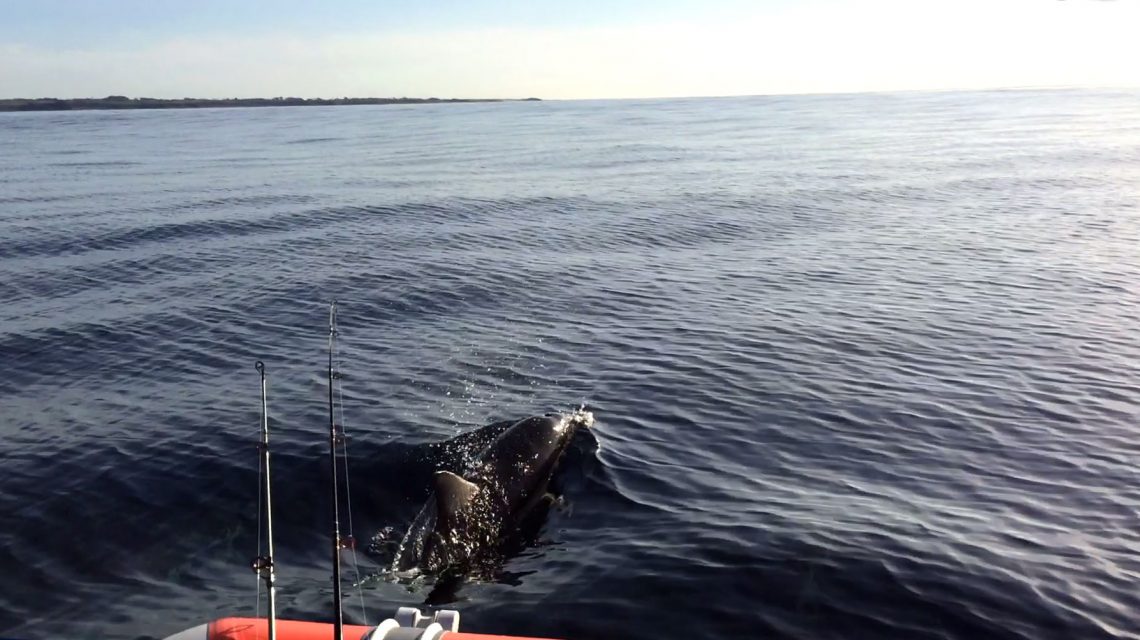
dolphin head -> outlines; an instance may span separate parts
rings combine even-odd
[[[529,417],[518,422],[498,436],[481,455],[473,474],[486,483],[494,484],[499,490],[497,497],[507,506],[544,489],[577,429],[593,425],[593,416],[590,412],[580,411],[567,414],[551,414]]]

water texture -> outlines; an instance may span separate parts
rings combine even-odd
[[[326,303],[339,299],[345,415],[352,473],[351,530],[362,541],[390,526],[397,536],[416,514],[442,450],[431,445],[490,422],[587,404],[597,415],[596,446],[574,459],[565,507],[551,514],[541,543],[510,559],[495,578],[466,583],[454,597],[468,630],[572,638],[1137,638],[1140,623],[1140,94],[1121,92],[1009,92],[133,112],[0,113],[0,636],[155,638],[222,615],[251,614],[255,605],[258,389],[254,361],[264,359],[269,375],[281,616],[330,619],[325,383]],[[384,576],[384,559],[361,552],[362,590],[346,585],[348,620],[375,623],[402,605],[422,605],[429,587]]]

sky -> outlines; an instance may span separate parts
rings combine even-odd
[[[0,98],[133,96],[138,97],[433,97],[583,99],[1042,87],[1140,87],[1140,0],[321,0],[0,0]]]

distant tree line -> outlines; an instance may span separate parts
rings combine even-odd
[[[442,99],[434,97],[428,98],[335,98],[331,99],[290,97],[207,99],[186,97],[181,99],[134,98],[118,95],[111,95],[103,98],[60,99],[56,98],[14,99],[0,99],[0,111],[44,111],[110,109],[167,109],[233,107],[305,106],[417,104],[434,103],[502,102],[497,99]],[[535,101],[539,98],[528,98],[527,101]]]

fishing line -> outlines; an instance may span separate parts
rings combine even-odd
[[[354,581],[357,588],[364,624],[367,625],[367,617],[356,549],[352,512],[351,486],[348,469],[348,460],[346,426],[344,415],[343,383],[338,383],[335,388],[336,394],[336,404],[339,415],[339,427],[341,438],[341,447],[345,484],[348,526],[348,538],[352,543],[350,547],[354,573]],[[336,339],[337,333],[334,316],[333,335],[332,343],[334,360],[333,381],[341,381],[342,357],[339,347],[339,343]]]

